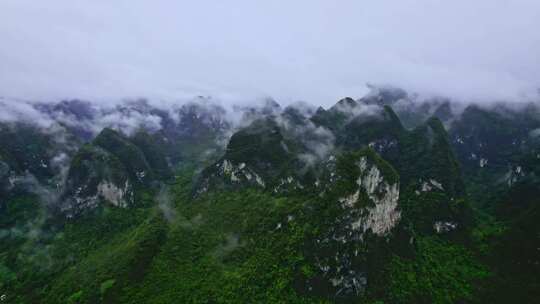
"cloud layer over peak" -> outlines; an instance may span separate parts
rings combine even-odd
[[[0,96],[45,100],[68,98],[107,100],[129,97],[144,97],[169,99],[200,95],[211,95],[226,98],[249,98],[253,96],[272,96],[284,104],[301,99],[319,105],[329,106],[343,96],[359,97],[366,92],[365,83],[390,84],[421,93],[443,95],[461,99],[520,99],[535,95],[540,84],[540,35],[536,32],[540,25],[540,2],[532,0],[422,1],[292,1],[258,1],[236,0],[224,2],[208,1],[106,1],[58,0],[54,1],[4,0],[0,3],[0,57],[2,61],[0,72]]]

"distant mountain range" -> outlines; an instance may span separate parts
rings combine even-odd
[[[421,99],[398,88],[372,88],[372,92],[361,99],[344,98],[328,109],[298,103],[283,107],[270,98],[245,106],[222,106],[211,98],[201,97],[180,105],[157,105],[142,99],[108,106],[77,100],[54,103],[31,103],[0,98],[0,250],[0,293],[8,303],[274,303],[534,303],[540,293],[540,103],[463,104],[444,98]]]

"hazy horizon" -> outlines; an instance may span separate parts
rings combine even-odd
[[[0,27],[2,68],[0,72],[0,96],[34,100],[53,100],[76,98],[91,100],[108,100],[142,97],[154,99],[178,99],[201,95],[231,100],[270,96],[284,105],[299,100],[328,107],[344,96],[360,97],[367,92],[366,83],[397,86],[418,93],[446,96],[462,100],[521,100],[537,96],[540,83],[540,35],[535,35],[535,29],[540,28],[540,1],[412,1],[364,3],[353,1],[334,2],[326,1],[267,2],[233,1],[225,3],[159,1],[155,2],[135,1],[63,1],[35,2],[27,0],[5,0],[0,3]]]

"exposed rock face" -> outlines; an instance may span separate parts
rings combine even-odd
[[[431,179],[428,181],[420,182],[420,190],[416,192],[417,195],[421,193],[419,192],[429,192],[435,190],[444,191],[442,184],[437,181],[433,179]]]
[[[127,179],[123,185],[117,185],[110,181],[101,181],[97,186],[95,192],[89,189],[89,185],[83,185],[76,189],[63,205],[61,210],[65,213],[68,218],[71,218],[86,210],[89,210],[97,207],[102,200],[115,206],[124,208],[134,203],[134,194],[133,189],[128,180]]]
[[[434,230],[439,234],[449,232],[455,230],[458,226],[458,224],[454,222],[448,221],[436,221],[433,226]]]
[[[368,144],[369,147],[374,149],[375,150],[379,153],[383,153],[387,151],[388,150],[394,149],[398,144],[399,143],[395,140],[389,140],[385,138],[373,141]]]
[[[525,174],[521,166],[515,166],[517,167],[510,168],[506,174],[505,173],[504,179],[508,186],[509,187],[510,187],[516,183],[521,178],[526,175]]]
[[[373,238],[386,238],[390,236],[392,230],[400,222],[401,214],[398,206],[399,196],[399,181],[396,172],[372,150],[366,150],[352,156],[345,160],[338,160],[334,189],[329,189],[328,199],[335,197],[335,189],[351,189],[345,194],[337,195],[337,203],[340,213],[326,235],[320,239],[316,240],[317,246],[321,247],[321,252],[327,252],[327,256],[321,256],[316,258],[322,278],[327,281],[338,297],[358,296],[363,292],[367,284],[369,275],[367,271],[367,255]],[[349,172],[341,172],[345,167]]]
[[[254,184],[259,186],[263,188],[265,187],[265,183],[263,179],[254,171],[247,167],[245,163],[241,163],[237,165],[226,159],[221,163],[219,172],[232,183],[237,183],[242,181]]]
[[[239,186],[254,186],[258,188],[266,188],[266,184],[264,179],[252,169],[243,162],[237,164],[232,161],[224,158],[223,160],[215,164],[211,168],[213,172],[204,177],[200,183],[196,191],[197,194],[203,194],[209,190],[210,185],[216,186],[216,183],[221,183],[226,185]]]
[[[479,162],[479,164],[480,168],[481,168],[485,167],[488,163],[488,160],[483,158],[481,158]]]
[[[98,196],[101,196],[107,201],[118,207],[127,207],[129,203],[133,202],[133,194],[131,186],[127,180],[126,181],[123,188],[119,187],[111,182],[101,182],[97,188],[98,192]]]
[[[81,147],[71,161],[65,182],[65,188],[62,195],[60,210],[69,217],[73,217],[87,210],[93,209],[103,201],[118,207],[128,207],[134,203],[135,190],[144,188],[149,189],[156,186],[156,177],[167,176],[168,167],[164,158],[160,153],[146,146],[156,144],[139,131],[137,142],[146,148],[141,150],[131,139],[120,133],[106,127],[92,142]],[[156,174],[150,164],[157,166],[160,174]],[[152,161],[146,160],[149,155]]]
[[[66,188],[63,194],[60,210],[68,217],[74,217],[83,212],[97,207],[101,201],[108,202],[118,207],[126,207],[134,203],[134,191],[128,170],[118,158],[107,151],[98,147],[87,145],[81,149],[72,162],[66,182]]]
[[[340,199],[340,202],[344,203],[346,207],[353,207],[358,202],[361,191],[365,191],[370,200],[374,203],[374,207],[368,207],[362,212],[362,216],[350,225],[353,230],[365,232],[370,230],[375,234],[379,236],[383,236],[389,232],[398,222],[401,215],[397,208],[399,197],[399,183],[390,184],[386,182],[377,166],[368,163],[367,157],[362,157],[356,165],[360,168],[360,175],[356,181],[358,188],[351,196]]]
[[[302,189],[304,189],[304,186],[295,178],[291,176],[288,176],[288,177],[280,179],[278,184],[274,187],[273,192],[276,193],[283,193],[288,191],[291,189],[297,190]]]
[[[295,171],[296,155],[289,147],[277,123],[273,119],[255,120],[247,127],[234,134],[227,146],[225,154],[221,159],[203,171],[195,193],[200,194],[210,190],[226,188],[237,188],[243,186],[253,186],[257,188],[274,189],[279,189],[280,179],[282,186],[295,184],[290,177],[290,171]]]

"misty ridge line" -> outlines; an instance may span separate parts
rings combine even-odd
[[[21,184],[37,193],[54,193],[54,197],[60,197],[70,166],[70,161],[82,144],[90,141],[106,128],[114,129],[129,137],[140,131],[151,133],[181,129],[199,128],[198,122],[209,129],[218,130],[214,142],[223,150],[235,132],[250,125],[255,120],[270,116],[286,135],[299,141],[305,149],[298,157],[308,168],[327,158],[336,148],[336,134],[322,126],[316,124],[310,119],[319,111],[336,111],[344,114],[348,121],[355,119],[381,119],[383,115],[383,105],[390,105],[399,115],[408,111],[422,113],[422,119],[427,120],[442,106],[447,105],[452,115],[444,124],[448,129],[452,121],[456,120],[467,107],[475,106],[507,115],[513,111],[521,111],[530,107],[540,110],[540,98],[534,101],[510,102],[495,101],[478,103],[441,97],[425,96],[390,86],[382,86],[368,85],[370,92],[359,99],[343,98],[333,106],[326,109],[304,102],[296,102],[283,107],[272,98],[266,97],[237,103],[217,98],[199,96],[192,99],[174,102],[143,99],[122,100],[112,103],[93,102],[74,99],[55,102],[40,102],[12,99],[0,98],[0,127],[15,127],[19,124],[32,126],[50,138],[56,148],[50,154],[47,163],[55,172],[54,178],[45,186],[41,185],[29,172],[12,182]],[[538,136],[540,130],[532,130],[530,136]],[[301,123],[293,123],[296,117],[302,117]],[[32,183],[20,182],[24,180],[34,180]],[[193,136],[193,134],[180,134],[180,136]],[[207,151],[209,156],[217,151]],[[163,132],[163,137],[166,141],[167,135]]]
[[[58,149],[46,160],[55,173],[54,181],[47,183],[55,188],[48,191],[59,197],[63,191],[63,187],[70,167],[70,161],[82,143],[89,142],[106,128],[111,128],[129,137],[140,131],[151,133],[162,131],[163,139],[167,140],[172,130],[198,128],[202,126],[217,131],[213,140],[219,150],[225,149],[232,135],[239,130],[248,126],[257,119],[271,116],[278,126],[289,136],[300,142],[306,148],[298,157],[304,164],[306,168],[312,167],[329,156],[336,148],[336,134],[322,126],[315,124],[311,119],[318,110],[338,111],[344,114],[348,121],[361,118],[373,120],[383,117],[383,105],[388,103],[400,117],[402,113],[413,112],[421,113],[425,121],[444,105],[450,110],[451,116],[444,124],[447,130],[468,106],[475,106],[490,110],[495,110],[506,115],[513,111],[521,111],[529,106],[540,109],[540,98],[535,101],[509,102],[494,101],[490,102],[468,102],[442,97],[424,96],[387,85],[383,86],[368,85],[370,92],[359,99],[343,98],[333,106],[326,109],[304,102],[296,102],[283,107],[270,97],[254,99],[250,102],[234,102],[217,98],[199,96],[195,98],[175,102],[144,99],[125,99],[110,103],[86,101],[75,99],[56,102],[38,102],[13,99],[0,98],[0,128],[4,123],[8,128],[19,124],[30,125],[50,137]],[[219,151],[212,149],[204,152],[203,157],[207,158]],[[296,114],[303,118],[301,123],[292,123]],[[535,136],[540,130],[533,130],[530,136]],[[46,187],[38,184],[37,188],[46,189]],[[192,136],[192,133],[179,136]]]
[[[194,98],[178,100],[159,100],[142,98],[113,100],[109,102],[74,99],[46,102],[0,97],[0,123],[23,123],[35,126],[46,133],[60,133],[58,129],[64,127],[75,128],[85,133],[85,139],[91,139],[105,128],[112,128],[128,136],[141,129],[152,133],[163,128],[164,118],[176,124],[180,123],[182,111],[202,111],[208,115],[201,119],[217,119],[233,130],[248,126],[256,117],[256,113],[268,115],[275,115],[290,107],[295,108],[307,117],[313,116],[317,107],[329,109],[302,101],[293,102],[283,107],[270,97],[256,97],[249,100],[243,99],[238,100],[198,96]],[[487,110],[502,109],[518,112],[531,105],[536,106],[540,104],[540,88],[537,98],[526,98],[514,101],[494,100],[473,101],[407,92],[392,86],[376,86],[368,84],[369,92],[355,101],[362,101],[379,98],[386,92],[394,92],[402,95],[392,102],[392,108],[397,111],[418,109],[427,105],[436,105],[449,104],[453,115],[459,116],[467,106],[476,106]],[[363,114],[373,115],[381,109],[372,104],[352,107],[338,103],[335,108],[354,117]],[[283,125],[287,130],[290,126]]]

